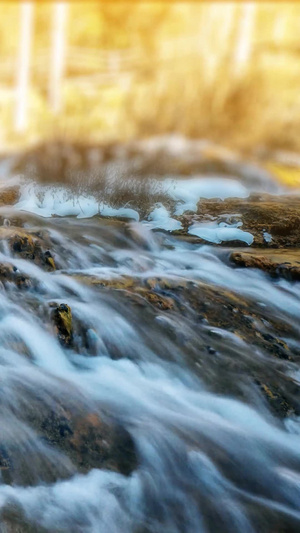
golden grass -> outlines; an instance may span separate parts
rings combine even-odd
[[[64,90],[64,111],[57,117],[51,115],[44,97],[37,91],[32,91],[29,104],[29,127],[25,134],[16,136],[11,119],[13,112],[13,100],[0,107],[0,117],[2,145],[16,148],[31,145],[37,142],[59,138],[84,143],[98,143],[112,141],[124,141],[156,135],[177,132],[192,138],[207,138],[224,145],[246,151],[261,147],[300,150],[300,97],[297,89],[300,83],[300,71],[296,73],[294,61],[287,62],[282,70],[271,64],[268,70],[255,62],[239,77],[233,77],[229,61],[220,65],[212,81],[206,80],[201,66],[193,57],[188,60],[178,60],[167,68],[153,65],[148,74],[136,77],[128,87],[117,84],[99,88],[92,86],[90,91],[77,88],[67,81]]]

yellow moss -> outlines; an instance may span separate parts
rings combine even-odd
[[[119,290],[125,290],[133,287],[135,282],[134,282],[133,278],[128,277],[124,277],[116,279],[108,280],[99,280],[99,283],[104,285],[107,287]]]
[[[172,299],[173,298],[162,296],[154,292],[151,292],[145,289],[139,289],[138,292],[140,295],[146,298],[148,302],[157,307],[163,310],[169,310],[173,308],[174,307],[174,303]]]
[[[101,287],[110,288],[118,290],[125,290],[133,287],[135,283],[134,279],[129,277],[123,276],[125,277],[114,279],[102,279],[94,276],[82,275],[75,275],[71,277],[73,277],[78,281],[87,285],[93,285]]]
[[[51,266],[53,270],[56,270],[56,266],[53,258],[52,257],[48,257],[47,259],[47,263]]]
[[[146,284],[150,289],[154,289],[158,287],[162,289],[171,289],[182,288],[186,288],[188,282],[184,280],[161,278],[149,278],[146,280]]]
[[[66,308],[66,310],[62,310],[61,307],[58,309],[59,321],[59,325],[60,329],[64,329],[68,335],[71,335],[72,331],[72,316],[71,309],[68,305],[64,304]]]
[[[271,400],[275,400],[276,398],[276,397],[268,387],[264,384],[262,384],[262,387],[265,393]]]

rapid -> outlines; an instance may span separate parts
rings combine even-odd
[[[127,221],[94,217],[82,219],[66,216],[47,218],[12,207],[1,207],[1,221],[21,220],[24,228],[39,234],[46,232],[52,244],[51,253],[58,265],[55,271],[47,271],[36,264],[13,254],[5,239],[0,243],[0,263],[11,265],[29,281],[25,291],[8,282],[1,287],[0,312],[0,396],[1,438],[0,501],[1,531],[24,531],[110,533],[282,532],[300,530],[300,421],[295,414],[288,418],[277,417],[270,408],[259,387],[249,376],[266,372],[278,376],[278,381],[293,383],[296,402],[300,377],[298,362],[274,358],[256,343],[251,344],[235,331],[213,324],[191,306],[185,296],[187,291],[213,290],[215,295],[231,293],[237,300],[236,315],[240,314],[238,301],[243,299],[256,309],[266,330],[272,333],[273,321],[280,322],[285,333],[283,340],[296,353],[299,347],[300,285],[281,279],[272,279],[260,270],[235,268],[228,260],[229,248],[191,242],[136,220]],[[34,420],[57,408],[71,411],[79,406],[81,413],[103,415],[127,431],[134,445],[136,462],[126,473],[110,467],[80,469],[65,450],[44,437]],[[53,303],[70,307],[75,325],[73,345],[67,347],[60,343],[51,324],[49,309]],[[161,294],[167,300],[174,297],[175,306],[157,308],[146,300],[143,291],[132,296],[132,287],[143,287],[151,282],[154,289],[164,284]],[[220,312],[227,314],[224,304]]]

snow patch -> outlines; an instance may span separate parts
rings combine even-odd
[[[74,194],[73,191],[64,187],[44,186],[32,182],[22,185],[20,199],[15,207],[20,210],[27,211],[43,217],[60,216],[75,216],[79,218],[90,218],[98,214],[104,216],[123,217],[139,221],[139,215],[137,211],[125,206],[114,208],[107,203],[99,202],[94,196],[86,194]],[[175,215],[182,215],[186,210],[196,211],[199,198],[218,198],[223,200],[230,197],[244,198],[248,196],[248,191],[242,184],[235,180],[220,178],[202,178],[178,179],[166,178],[162,183],[162,192],[176,202]],[[159,227],[168,231],[173,231],[182,227],[180,222],[172,218],[167,210],[163,205],[159,204],[153,210],[149,217],[153,228]]]
[[[110,217],[115,217],[126,218],[134,220],[137,222],[139,221],[139,214],[136,210],[129,208],[124,207],[118,208],[113,208],[106,204],[102,203],[100,206],[100,212],[101,216]]]
[[[156,228],[165,230],[166,231],[174,231],[182,228],[181,223],[175,219],[171,218],[169,211],[162,204],[158,204],[156,208],[151,212],[147,220],[150,221],[150,226],[152,229]]]
[[[47,188],[30,183],[22,187],[20,200],[15,207],[20,210],[29,212],[47,218],[53,216],[75,216],[78,218],[90,218],[98,214],[104,216],[127,218],[139,221],[139,216],[138,212],[132,209],[124,207],[116,209],[103,202],[99,202],[91,195],[74,195],[71,191],[61,187],[51,187]]]
[[[272,242],[272,238],[271,234],[264,230],[263,232],[263,236],[264,240],[266,243],[270,243]]]
[[[249,196],[249,193],[245,187],[239,182],[237,180],[221,178],[208,178],[176,179],[167,178],[163,183],[163,189],[174,201],[179,202],[176,209],[175,214],[180,215],[189,210],[195,212],[197,209],[197,204],[200,199],[203,198],[207,199],[216,198],[224,200],[227,198],[232,197],[245,198]]]
[[[188,233],[192,235],[195,235],[202,239],[212,243],[219,244],[225,241],[229,241],[238,240],[244,242],[250,246],[253,242],[253,236],[251,233],[241,230],[236,227],[232,226],[221,225],[216,227],[200,224],[194,224],[189,228]]]

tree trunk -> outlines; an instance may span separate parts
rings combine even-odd
[[[64,72],[66,45],[66,27],[68,6],[66,2],[60,2],[53,5],[53,24],[52,29],[51,52],[49,87],[49,100],[51,109],[55,113],[60,113],[62,106],[62,81]]]
[[[284,39],[286,35],[288,23],[288,13],[282,13],[281,9],[276,16],[275,19],[273,29],[273,40],[276,44],[280,44]]]
[[[237,40],[233,65],[235,74],[239,75],[244,72],[245,68],[249,65],[250,60],[253,46],[255,25],[256,11],[256,4],[253,2],[249,2],[244,4],[241,8],[240,20],[239,24]]]
[[[20,7],[21,21],[20,42],[18,62],[17,73],[16,98],[15,119],[15,127],[16,131],[21,132],[25,130],[27,126],[29,81],[30,75],[30,59],[33,23],[33,2],[23,2]]]

